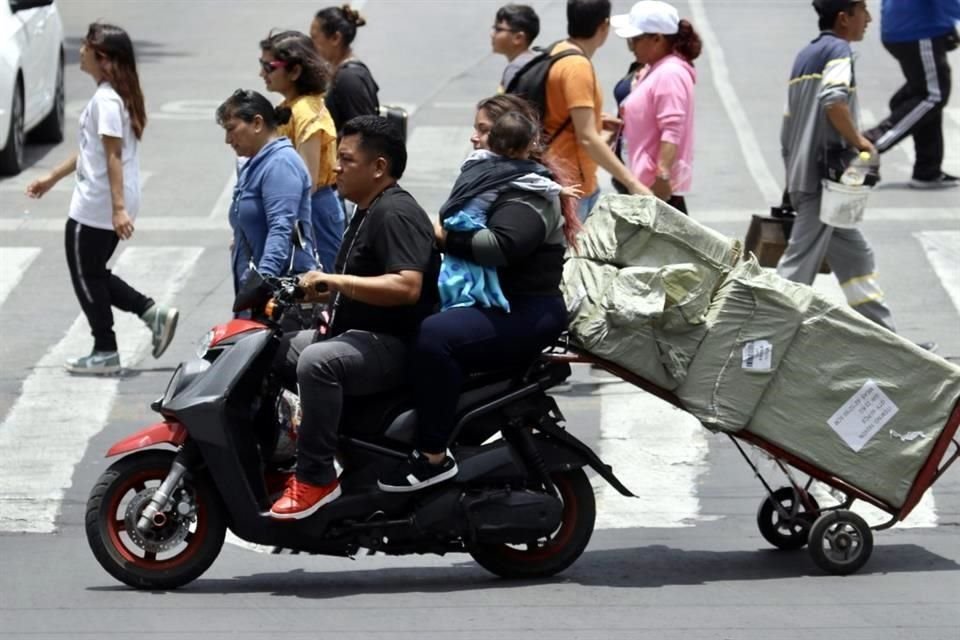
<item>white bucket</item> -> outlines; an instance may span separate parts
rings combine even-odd
[[[852,186],[827,180],[822,180],[822,197],[819,218],[824,224],[841,228],[856,228],[863,219],[866,208],[867,200],[872,188],[864,186]]]

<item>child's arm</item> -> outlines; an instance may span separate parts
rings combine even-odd
[[[582,184],[572,184],[574,185],[565,186],[560,189],[560,196],[571,197],[575,199],[580,199],[584,195],[582,190],[580,188]]]

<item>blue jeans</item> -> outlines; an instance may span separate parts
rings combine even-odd
[[[332,187],[322,187],[311,196],[312,222],[318,259],[324,271],[328,273],[333,273],[336,258],[345,229],[343,211],[336,193]]]
[[[510,296],[511,312],[474,307],[454,308],[430,316],[423,321],[410,352],[410,381],[414,388],[418,422],[418,449],[436,454],[445,450],[453,430],[457,404],[465,376],[472,372],[523,365],[556,340],[565,328],[567,315],[563,297],[557,296]]]
[[[577,214],[580,221],[584,222],[595,205],[599,198],[600,194],[599,188],[591,194],[584,196],[579,201]]]

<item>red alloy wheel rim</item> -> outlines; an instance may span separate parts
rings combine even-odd
[[[139,568],[152,571],[173,569],[188,561],[196,554],[206,537],[207,529],[206,506],[198,494],[197,501],[197,529],[188,535],[185,548],[174,556],[163,561],[135,555],[120,535],[126,528],[124,515],[118,513],[121,501],[132,491],[138,493],[145,488],[145,482],[152,480],[163,480],[168,470],[159,468],[138,472],[125,479],[120,487],[112,492],[104,523],[112,546],[123,559]]]
[[[578,514],[578,508],[573,490],[568,479],[563,476],[556,476],[553,480],[561,495],[564,503],[562,518],[559,529],[547,541],[543,546],[532,549],[521,550],[506,545],[502,547],[505,554],[517,563],[534,562],[541,562],[561,553],[573,536]]]

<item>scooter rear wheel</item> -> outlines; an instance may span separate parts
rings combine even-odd
[[[478,564],[497,576],[512,579],[525,579],[551,576],[569,567],[584,551],[592,535],[596,516],[596,507],[593,489],[583,469],[576,470],[553,475],[552,479],[560,493],[563,504],[561,524],[549,537],[523,546],[500,544],[479,544],[470,549],[470,554]]]
[[[104,569],[119,581],[138,589],[172,589],[185,585],[200,576],[218,556],[225,538],[226,520],[223,507],[208,477],[187,475],[175,495],[175,508],[163,514],[149,532],[139,532],[136,527],[137,520],[156,488],[170,471],[175,455],[172,451],[149,450],[124,457],[107,469],[95,485],[88,500],[85,521],[87,539],[93,554]],[[177,507],[183,505],[188,514],[180,514]]]

